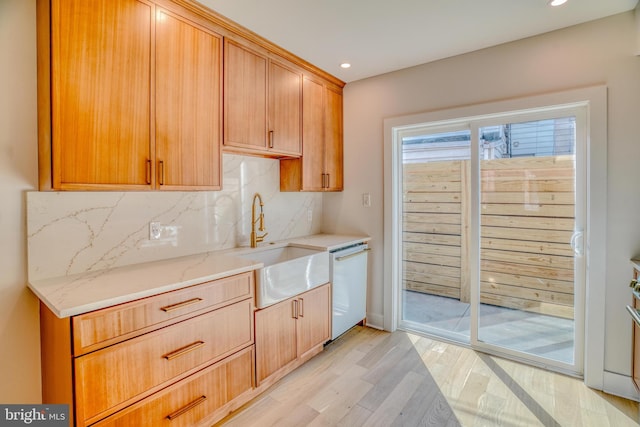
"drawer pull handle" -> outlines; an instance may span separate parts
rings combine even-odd
[[[172,421],[182,415],[199,405],[203,403],[206,399],[206,395],[202,395],[202,396],[189,403],[183,407],[170,414],[166,417],[168,420]]]
[[[167,360],[172,360],[176,358],[180,357],[204,345],[204,341],[200,340],[171,352],[163,356],[161,356]]]
[[[195,304],[203,300],[202,298],[194,298],[189,300],[188,300],[174,304],[168,306],[162,307],[161,308],[162,311],[166,312],[170,312],[190,305]]]

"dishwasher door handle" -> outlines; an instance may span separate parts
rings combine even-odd
[[[360,251],[355,252],[344,256],[340,256],[335,258],[335,261],[342,261],[359,255],[365,252],[367,252],[371,250],[370,248],[367,248]]]

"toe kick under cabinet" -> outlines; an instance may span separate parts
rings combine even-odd
[[[244,273],[64,319],[57,318],[45,305],[41,304],[43,379],[43,402],[48,403],[70,403],[74,426],[188,426],[211,425],[250,399],[254,388],[253,273]]]

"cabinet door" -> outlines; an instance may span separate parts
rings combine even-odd
[[[322,191],[324,178],[324,140],[323,136],[324,130],[323,85],[312,80],[305,78],[303,85],[303,147],[302,170],[302,190],[311,191]]]
[[[226,39],[225,43],[224,112],[225,145],[240,148],[259,149],[266,150],[267,126],[267,58],[260,55]]]
[[[139,189],[149,188],[147,166],[150,159],[150,128],[151,36],[152,6],[141,0],[106,0],[89,2],[84,0],[51,0],[52,167],[54,189],[108,188]]]
[[[220,150],[222,135],[221,85],[222,81],[222,37],[198,27],[165,11],[158,11],[156,25],[156,153],[157,187],[161,189],[221,189],[221,157]]]
[[[330,339],[330,292],[329,283],[305,293],[298,297],[298,343],[297,350],[299,359],[304,357],[307,352],[317,346],[323,344]]]
[[[290,299],[259,310],[255,314],[255,334],[256,356],[256,375],[258,386],[261,381],[288,364],[296,360],[297,356],[296,331],[296,320],[294,316],[294,301]]]
[[[271,61],[269,69],[269,137],[268,148],[279,153],[297,155],[301,155],[301,125],[302,75],[295,71],[279,63]]]
[[[327,86],[325,90],[324,132],[325,173],[327,174],[325,186],[325,190],[336,191],[343,191],[343,105],[342,94],[340,90]]]

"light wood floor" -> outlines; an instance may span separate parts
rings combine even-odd
[[[388,333],[369,328],[357,327],[325,347],[325,351],[277,383],[266,392],[223,421],[220,425],[241,427],[298,426],[508,426],[512,427],[535,426],[575,426],[619,427],[640,425],[638,403],[589,389],[580,380],[483,354],[461,347],[402,332]]]

